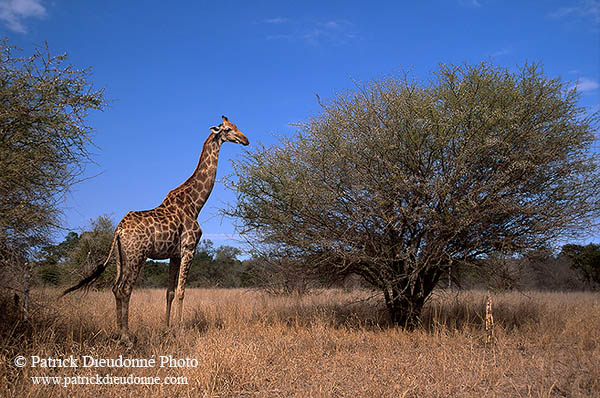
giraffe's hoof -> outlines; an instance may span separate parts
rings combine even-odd
[[[128,350],[129,350],[133,349],[134,345],[137,341],[137,339],[135,336],[123,335],[122,335],[120,339],[120,343]]]

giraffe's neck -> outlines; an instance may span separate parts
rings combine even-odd
[[[191,176],[183,183],[178,187],[171,191],[166,197],[161,206],[174,207],[183,212],[196,218],[207,200],[213,188],[216,177],[218,158],[221,144],[219,140],[215,138],[215,134],[211,133],[205,142],[196,168]]]

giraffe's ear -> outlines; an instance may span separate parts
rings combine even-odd
[[[219,127],[215,126],[211,126],[213,127],[210,127],[210,129],[213,133],[217,134],[220,130]]]

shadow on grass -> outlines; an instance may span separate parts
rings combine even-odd
[[[338,301],[329,303],[304,301],[300,299],[277,298],[280,304],[259,306],[251,312],[237,311],[236,317],[226,308],[206,310],[205,308],[197,308],[186,322],[186,326],[204,333],[210,329],[222,329],[234,322],[257,326],[280,325],[293,328],[308,328],[319,326],[341,329],[376,331],[398,327],[392,321],[382,300],[373,299],[358,301]],[[485,294],[460,293],[462,294],[437,296],[425,305],[422,313],[420,329],[431,333],[442,330],[482,330],[485,326]],[[496,297],[494,301],[493,314],[496,326],[509,332],[531,324],[539,323],[547,309],[544,304],[524,296],[517,300],[506,300]]]
[[[471,292],[450,293],[446,292],[433,297],[425,307],[422,314],[421,320],[423,328],[428,331],[436,331],[442,329],[459,331],[477,329],[481,330],[485,327],[486,311],[486,294],[482,292],[475,293]],[[492,295],[492,314],[495,326],[508,332],[516,330],[528,325],[539,323],[546,309],[545,304],[525,295],[516,296],[520,293],[510,293],[506,295]]]

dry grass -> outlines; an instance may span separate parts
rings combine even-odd
[[[184,329],[163,326],[164,290],[139,290],[134,292],[130,314],[132,332],[139,338],[136,347],[128,354],[115,342],[114,301],[111,292],[91,292],[84,296],[75,295],[55,303],[56,291],[36,291],[38,306],[30,324],[10,321],[10,305],[0,308],[3,318],[0,371],[0,396],[37,397],[105,396],[212,397],[340,397],[347,396],[386,397],[600,397],[600,295],[591,293],[543,293],[494,295],[494,345],[486,344],[484,292],[440,293],[429,303],[424,315],[422,329],[405,331],[389,326],[385,312],[373,302],[360,301],[368,293],[327,290],[303,297],[271,297],[258,292],[239,290],[187,290]],[[162,368],[50,368],[14,367],[13,360],[17,355],[62,358],[71,355],[78,358],[89,355],[99,358],[117,358],[121,355],[133,358],[149,358],[170,355],[176,358],[196,358],[198,367]],[[34,385],[30,376],[89,376],[95,375],[184,376],[189,381],[187,385],[74,386]]]

